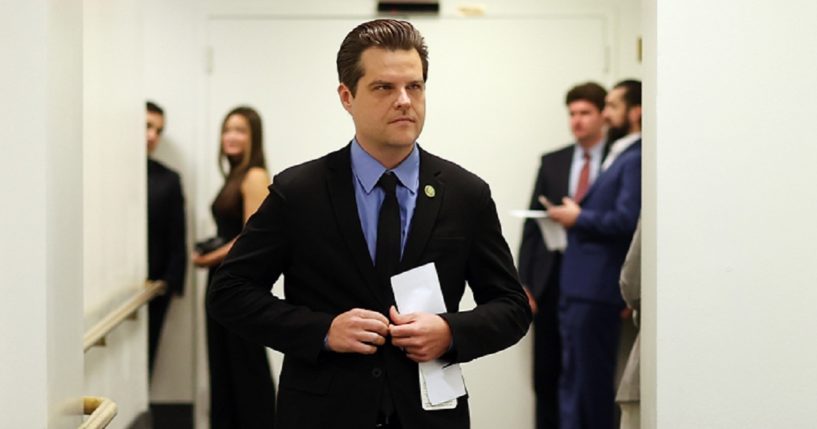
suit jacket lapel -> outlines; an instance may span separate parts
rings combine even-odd
[[[605,171],[601,172],[593,183],[583,199],[582,202],[587,200],[590,195],[597,188],[596,184],[605,176],[605,174],[615,167],[616,163],[620,157],[629,152],[636,149],[641,147],[641,138],[628,147],[622,152],[621,152],[613,162]]]
[[[327,176],[327,183],[331,202],[340,232],[344,239],[355,262],[372,293],[382,302],[383,296],[382,288],[379,284],[363,233],[357,208],[352,174],[351,163],[350,144],[346,147],[331,154],[328,159],[329,174]]]
[[[554,166],[555,172],[554,182],[557,195],[549,195],[547,196],[554,204],[561,204],[561,197],[565,196],[569,196],[570,178],[574,150],[574,146],[570,146],[559,158]]]
[[[417,192],[417,199],[402,259],[399,268],[400,273],[416,266],[432,233],[445,191],[444,183],[439,180],[439,175],[441,171],[441,165],[436,161],[435,157],[420,149],[420,163],[419,186]]]

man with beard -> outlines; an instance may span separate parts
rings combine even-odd
[[[568,245],[563,257],[560,278],[561,294],[559,320],[563,351],[563,364],[559,392],[561,429],[614,428],[615,402],[614,377],[620,328],[620,313],[624,306],[618,286],[619,274],[640,214],[641,196],[641,82],[633,80],[626,80],[617,84],[608,94],[604,114],[609,127],[609,137],[616,137],[601,168],[601,173],[582,201],[577,202],[566,196],[558,207],[549,203],[548,216],[568,229]]]
[[[548,250],[536,222],[531,218],[525,222],[519,256],[519,273],[534,313],[534,386],[537,398],[536,407],[536,429],[558,429],[558,387],[561,363],[561,352],[558,322],[559,284],[559,269],[561,262],[561,252]],[[597,83],[589,82],[574,87],[567,93],[565,102],[568,110],[571,131],[576,140],[572,145],[544,154],[542,158],[530,204],[531,209],[541,209],[540,195],[551,201],[559,201],[567,195],[579,203],[599,173],[605,151],[604,126],[605,122],[603,112],[607,91]]]

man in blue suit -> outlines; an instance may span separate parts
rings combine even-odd
[[[604,114],[609,127],[608,136],[613,143],[599,175],[580,204],[567,197],[557,206],[548,204],[548,216],[568,229],[568,245],[563,257],[560,277],[561,297],[559,315],[563,352],[563,365],[559,391],[560,411],[560,428],[565,429],[613,428],[615,419],[614,376],[620,327],[620,314],[624,306],[618,286],[619,274],[640,214],[641,194],[641,82],[633,80],[619,82],[608,94]]]

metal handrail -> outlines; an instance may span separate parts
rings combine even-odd
[[[106,316],[87,331],[83,338],[83,349],[85,353],[94,346],[104,346],[106,336],[115,328],[125,320],[129,318],[133,318],[138,310],[156,296],[165,293],[167,286],[165,282],[160,280],[158,281],[148,280],[145,284],[145,288],[134,295],[124,303]]]
[[[79,429],[105,429],[117,414],[118,410],[117,404],[108,398],[100,397],[83,397],[83,402],[84,414],[89,416],[79,427]]]

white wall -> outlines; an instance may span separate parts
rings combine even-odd
[[[817,158],[817,146],[811,140],[817,72],[817,29],[813,23],[817,10],[815,2],[798,0],[783,4],[767,0],[739,3],[723,0],[690,1],[652,0],[645,2],[645,23],[654,15],[656,24],[646,35],[650,39],[645,134],[645,284],[643,358],[645,371],[643,380],[648,428],[814,428],[817,421],[817,344],[814,332],[817,325],[817,236],[814,162]]]
[[[202,2],[195,0],[171,1],[151,0],[144,2],[143,22],[144,46],[143,62],[145,97],[159,104],[165,111],[165,129],[159,146],[152,156],[180,174],[186,202],[188,242],[190,249],[195,237],[197,189],[196,166],[203,127],[204,71],[205,60],[201,32],[203,27]],[[199,294],[195,282],[196,270],[189,266],[184,297],[172,299],[163,330],[150,389],[150,401],[158,403],[194,403],[196,366],[196,348],[200,345],[196,335],[195,316],[202,307],[198,303]]]
[[[0,173],[0,200],[4,201],[0,215],[0,232],[3,236],[0,252],[0,270],[3,274],[0,291],[0,409],[3,427],[52,428],[76,428],[81,420],[82,366],[81,338],[82,254],[73,250],[82,242],[81,132],[82,8],[79,1],[31,1],[0,4],[0,42],[3,54],[3,65],[0,69],[0,127],[4,132],[2,147],[6,162]]]
[[[142,58],[141,2],[134,0],[85,0],[83,33],[84,97],[83,140],[84,235],[82,250],[84,258],[84,304],[86,329],[145,285],[147,232],[144,101]],[[113,399],[119,405],[119,413],[110,428],[125,427],[147,410],[147,311],[142,308],[137,321],[126,321],[108,337],[106,347],[92,349],[85,354],[85,389],[88,394],[102,395]]]

